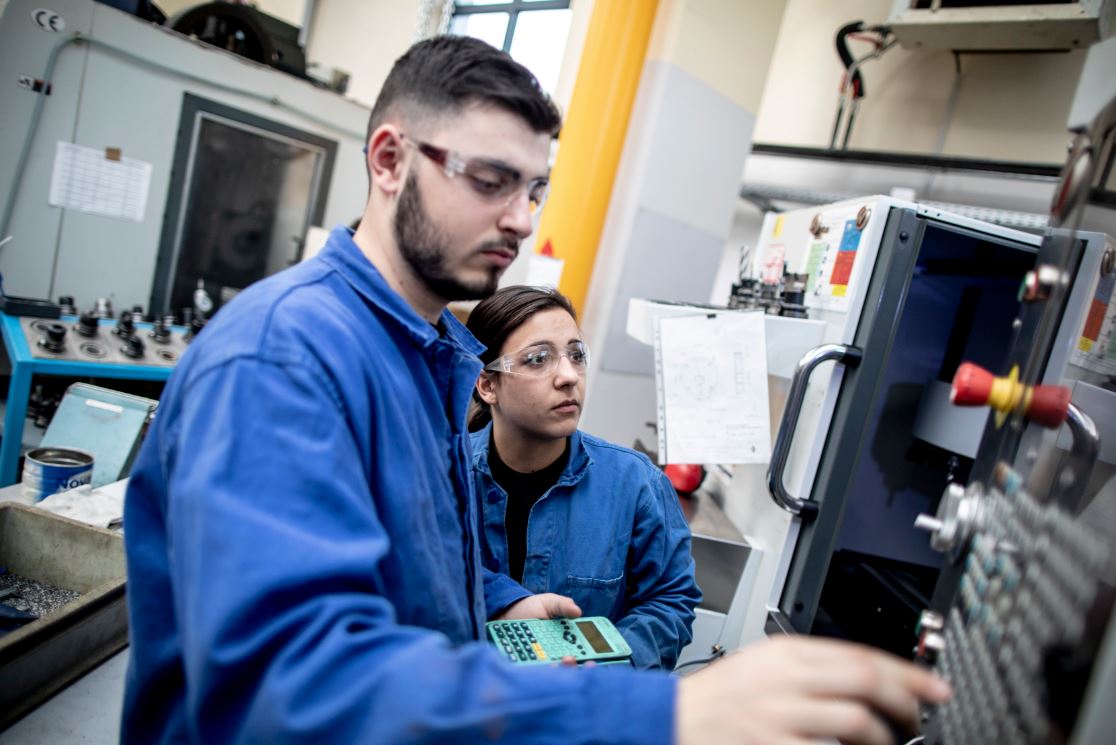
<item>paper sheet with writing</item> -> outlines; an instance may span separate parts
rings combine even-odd
[[[49,205],[105,216],[142,222],[147,202],[152,170],[151,163],[124,157],[114,160],[107,158],[105,150],[58,142],[52,176],[49,198]]]
[[[730,464],[765,463],[770,460],[770,430],[767,383],[767,360],[765,338],[765,316],[761,313],[727,312],[680,317],[664,317],[657,320],[655,336],[656,376],[659,413],[659,463]]]

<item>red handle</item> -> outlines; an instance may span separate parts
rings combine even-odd
[[[1071,398],[1071,391],[1068,387],[1049,385],[1040,385],[1034,387],[1030,403],[1025,414],[1029,420],[1046,427],[1052,428],[1059,427],[1066,419]]]

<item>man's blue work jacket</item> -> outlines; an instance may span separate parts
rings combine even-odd
[[[483,580],[465,413],[477,374],[479,345],[449,313],[442,313],[440,331],[413,311],[353,243],[350,231],[339,227],[317,257],[248,288],[220,312],[185,354],[169,383],[132,473],[125,513],[131,655],[126,688],[122,738],[125,743],[346,743],[459,742],[666,743],[672,736],[675,682],[667,676],[604,668],[591,670],[511,665],[480,639],[487,613],[483,588],[515,585],[508,577]]]
[[[586,616],[608,616],[632,649],[632,662],[636,667],[673,667],[682,648],[691,640],[694,609],[703,598],[694,578],[694,563],[690,554],[691,534],[670,481],[644,455],[577,430],[571,435],[568,462],[557,482],[533,506],[529,516],[522,586],[532,593],[553,592],[571,597]],[[483,505],[484,535],[481,561],[506,584],[509,567],[505,518],[508,495],[494,480],[488,463],[491,423],[471,436],[477,491]],[[490,580],[488,596],[494,607],[516,601],[513,588]]]

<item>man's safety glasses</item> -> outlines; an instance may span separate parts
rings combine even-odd
[[[577,341],[560,350],[549,344],[536,344],[492,361],[483,370],[490,372],[506,373],[536,377],[543,377],[553,374],[558,368],[561,358],[566,357],[577,374],[584,375],[589,364],[589,350],[583,342]]]
[[[537,214],[545,202],[549,188],[549,178],[537,178],[525,183],[522,174],[517,170],[505,164],[486,158],[466,158],[458,153],[407,137],[401,133],[405,143],[415,149],[440,167],[447,177],[464,176],[466,182],[478,196],[486,201],[506,207],[515,199],[521,189],[525,187],[531,215]]]

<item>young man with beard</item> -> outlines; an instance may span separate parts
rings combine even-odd
[[[220,312],[177,367],[133,471],[125,511],[131,644],[122,737],[125,742],[267,743],[536,742],[711,742],[819,732],[871,743],[887,735],[872,709],[896,718],[913,717],[916,699],[941,697],[936,680],[906,664],[866,650],[819,642],[768,643],[683,681],[633,670],[515,667],[480,640],[487,617],[578,615],[568,597],[506,593],[510,579],[481,570],[465,420],[482,348],[445,309],[448,300],[487,297],[531,228],[531,212],[546,196],[548,150],[560,117],[528,71],[480,41],[447,37],[418,43],[396,63],[371,114],[367,147],[371,194],[356,232],[339,227],[316,258],[248,288]],[[484,599],[502,587],[507,608],[488,608]]]

